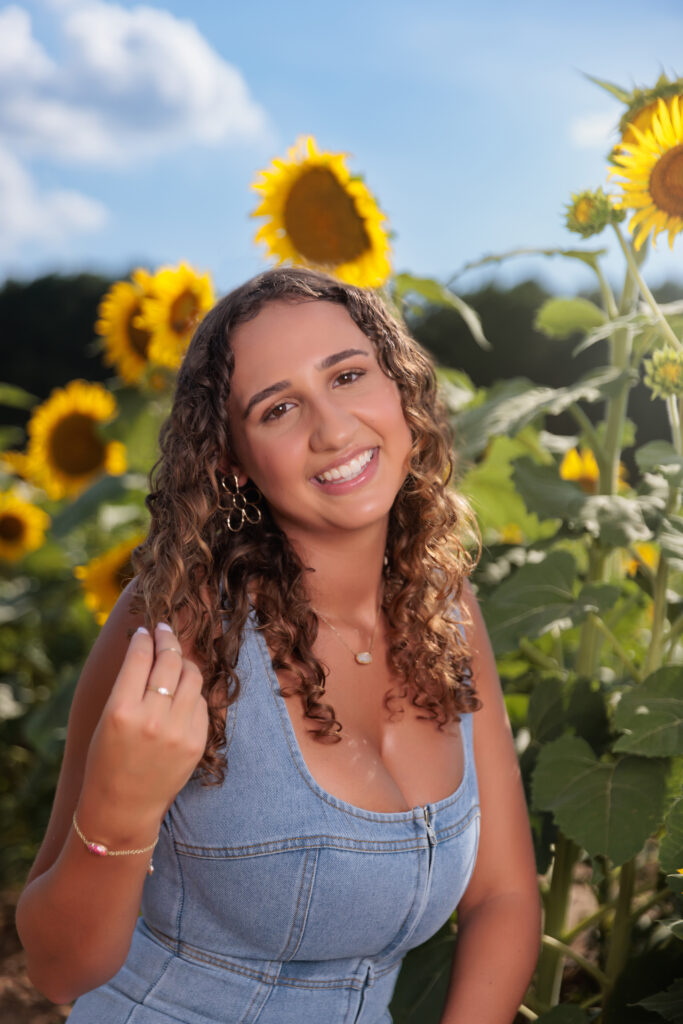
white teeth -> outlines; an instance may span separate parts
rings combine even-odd
[[[322,482],[330,482],[340,480],[348,480],[352,479],[360,474],[368,464],[372,457],[374,449],[368,449],[367,451],[354,458],[348,463],[325,472],[317,476],[317,479]]]

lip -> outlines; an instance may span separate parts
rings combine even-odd
[[[355,457],[368,450],[372,451],[371,458],[360,474],[350,480],[328,481],[321,481],[314,477],[310,478],[313,485],[327,493],[337,495],[341,495],[351,491],[367,482],[376,473],[378,464],[379,448],[376,446],[370,449],[366,448],[361,448],[319,472],[321,473],[347,463]]]
[[[347,464],[357,457],[368,451],[375,452],[377,446],[366,445],[350,451],[333,462],[317,470],[313,477],[314,478],[332,470]]]

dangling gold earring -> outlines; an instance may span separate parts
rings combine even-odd
[[[225,494],[226,505],[219,502],[218,509],[225,513],[225,525],[230,532],[236,533],[240,531],[246,522],[252,525],[256,525],[261,521],[262,513],[257,503],[261,495],[257,488],[252,486],[243,491],[240,488],[237,474],[231,474],[221,479],[221,487]],[[231,480],[231,486],[227,481]]]

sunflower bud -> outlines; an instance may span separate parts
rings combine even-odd
[[[653,399],[657,397],[664,399],[673,396],[683,396],[683,351],[677,350],[670,346],[665,346],[654,353],[652,358],[644,361],[645,374],[644,381],[651,391]]]
[[[602,187],[594,191],[585,190],[577,194],[572,194],[572,203],[566,207],[566,225],[568,229],[586,238],[599,233],[608,225],[621,222],[625,217],[625,211],[616,208],[611,197],[603,192]]]

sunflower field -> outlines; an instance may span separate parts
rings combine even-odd
[[[683,316],[683,301],[657,303],[646,281],[645,263],[660,234],[672,245],[683,229],[683,79],[661,78],[653,87],[629,91],[598,81],[624,104],[619,141],[606,159],[605,182],[566,198],[566,229],[581,237],[565,249],[542,250],[550,258],[582,261],[595,276],[595,298],[550,296],[537,308],[535,324],[550,348],[573,338],[576,352],[600,353],[593,369],[555,388],[519,376],[480,388],[460,369],[439,370],[459,449],[456,485],[475,507],[485,544],[474,582],[493,643],[526,788],[545,914],[541,957],[517,1019],[552,1024],[683,1022]],[[138,269],[103,295],[93,332],[112,377],[103,384],[74,379],[39,403],[15,385],[0,386],[2,405],[31,411],[25,436],[9,425],[0,432],[0,666],[0,800],[5,841],[0,857],[3,885],[20,885],[45,828],[62,750],[70,698],[89,648],[131,573],[130,554],[146,533],[146,477],[155,459],[157,433],[170,407],[174,378],[195,326],[215,300],[210,276],[185,265]],[[447,308],[462,318],[483,350],[489,346],[480,318],[449,283],[392,271],[389,223],[363,180],[350,172],[345,155],[322,151],[313,138],[303,138],[256,178],[258,241],[270,260],[320,267],[355,285],[377,288],[417,334],[428,313]],[[436,936],[406,959],[392,1003],[395,1024],[438,1024],[457,932],[457,914]],[[663,436],[640,443],[641,424],[631,420],[632,392],[641,380],[665,413]],[[617,290],[602,270],[606,250],[592,247],[594,236],[611,233],[623,255],[623,280]],[[571,417],[572,434],[553,433],[550,420],[560,414]],[[521,249],[467,265],[491,266],[531,250]]]

